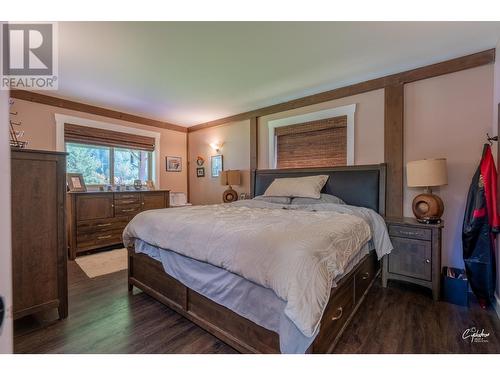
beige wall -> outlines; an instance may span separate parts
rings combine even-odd
[[[223,166],[224,170],[233,169],[238,169],[242,171],[242,182],[240,186],[232,186],[239,193],[250,193],[250,177],[249,173],[250,163],[250,120],[244,121],[230,123],[189,133],[189,152],[190,172],[189,176],[190,200],[193,204],[213,204],[222,202],[222,194],[226,188],[220,185],[218,178],[212,178],[211,173],[210,156],[218,154],[210,147],[210,143],[223,143],[223,146],[219,153],[223,155]],[[205,159],[205,177],[196,177],[196,160],[199,155]]]
[[[12,275],[11,254],[10,191],[10,153],[8,141],[8,91],[0,91],[0,129],[3,129],[0,133],[0,181],[3,181],[0,185],[0,236],[1,240],[0,251],[0,294],[4,299],[6,307],[5,321],[2,328],[0,328],[0,353],[12,353],[13,347],[12,314],[12,288],[11,279]]]
[[[161,134],[160,139],[160,187],[164,189],[169,189],[173,191],[187,192],[186,143],[187,134],[175,131],[133,123],[85,113],[69,110],[59,108],[27,101],[15,99],[12,110],[18,112],[17,116],[13,117],[14,121],[22,121],[22,128],[25,132],[24,140],[29,140],[29,149],[50,150],[56,150],[56,130],[55,115],[56,113],[125,126],[157,132]],[[165,156],[181,156],[183,161],[183,172],[166,172]]]
[[[367,164],[380,163],[384,161],[384,89],[366,93],[296,109],[265,116],[259,118],[259,124],[258,169],[265,169],[269,167],[269,142],[268,121],[339,107],[352,104],[357,104],[354,125],[355,138],[354,151],[354,163],[360,165]]]
[[[448,185],[435,190],[443,200],[445,206],[444,219],[443,251],[442,258],[444,265],[463,267],[461,238],[463,217],[469,185],[480,160],[483,145],[487,132],[491,132],[491,120],[493,95],[493,65],[489,65],[412,83],[405,86],[405,136],[405,162],[419,159],[445,157],[448,162]],[[405,216],[412,216],[411,203],[414,196],[421,192],[421,189],[406,188],[405,182],[404,205]]]

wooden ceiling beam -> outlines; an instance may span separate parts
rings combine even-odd
[[[118,111],[77,102],[43,94],[22,90],[11,90],[10,95],[12,98],[29,101],[42,104],[91,114],[120,120],[145,125],[165,129],[186,133],[188,128],[166,122],[156,120]]]

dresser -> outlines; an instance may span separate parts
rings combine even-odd
[[[61,319],[68,316],[66,224],[65,208],[66,184],[66,153],[12,149],[11,154],[12,255],[13,277],[13,315],[15,319],[44,310],[57,308]]]
[[[67,194],[68,208],[67,212],[69,257],[74,260],[79,253],[110,246],[121,244],[123,231],[125,227],[132,218],[140,212],[153,209],[167,208],[169,204],[169,190],[156,190],[154,191],[92,192],[71,192]]]
[[[382,276],[383,286],[387,287],[388,280],[398,280],[408,282],[426,287],[432,289],[433,300],[438,300],[440,296],[441,270],[441,250],[442,232],[443,224],[424,224],[418,223],[414,218],[386,218],[386,222],[389,234],[394,250],[383,258],[383,265]]]

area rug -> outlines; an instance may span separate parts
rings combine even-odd
[[[104,275],[127,269],[127,249],[123,248],[114,250],[101,252],[95,254],[87,255],[76,258],[76,262],[89,278],[93,278]]]

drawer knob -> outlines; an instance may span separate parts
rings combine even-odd
[[[425,260],[426,263],[430,263],[432,261],[429,259],[425,259]]]
[[[367,272],[362,275],[362,280],[366,280],[368,279],[370,275],[369,272]]]
[[[337,315],[334,316],[330,319],[333,321],[339,320],[342,317],[343,313],[343,308],[341,307],[340,306],[337,310]]]

